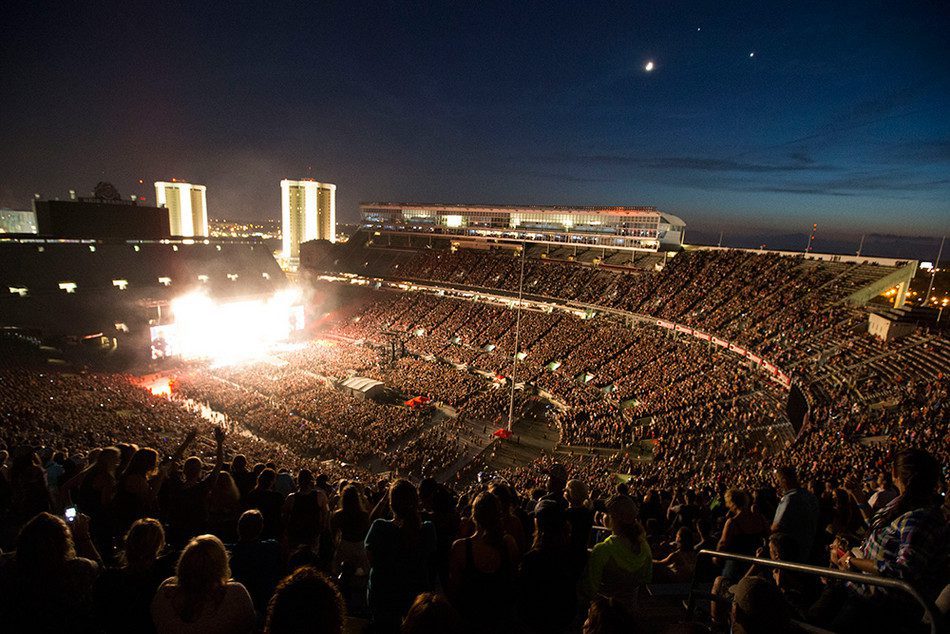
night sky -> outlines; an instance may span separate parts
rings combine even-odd
[[[121,193],[154,196],[152,182],[173,177],[207,185],[210,215],[239,219],[279,218],[279,179],[309,177],[338,184],[338,219],[355,221],[360,200],[412,200],[441,202],[653,205],[683,216],[694,239],[758,235],[797,236],[818,222],[820,239],[849,239],[864,232],[928,237],[950,232],[950,10],[944,1],[879,2],[714,2],[435,3],[149,3],[108,6],[91,3],[5,3],[0,28],[0,207],[29,208],[33,193],[65,197],[68,188],[88,193],[99,179],[112,181]]]

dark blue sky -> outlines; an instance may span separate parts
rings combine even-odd
[[[62,197],[70,187],[85,192],[101,179],[111,180],[124,195],[138,191],[153,199],[152,181],[174,177],[206,184],[211,215],[250,219],[279,216],[279,178],[309,176],[337,184],[340,219],[354,219],[360,199],[589,204],[651,204],[681,215],[696,235],[768,232],[802,233],[815,221],[823,238],[872,232],[928,236],[950,231],[950,15],[946,1],[858,2],[654,2],[251,3],[130,3],[124,5],[5,3],[0,39],[0,206],[28,208],[33,192]]]

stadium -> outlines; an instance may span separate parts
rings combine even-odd
[[[367,591],[384,547],[368,529],[371,520],[420,521],[433,536],[431,576],[424,565],[410,596],[443,587],[460,606],[458,538],[491,536],[532,575],[527,554],[541,552],[570,587],[560,612],[529,588],[565,589],[537,578],[511,602],[483,618],[459,608],[475,631],[520,631],[541,622],[533,631],[578,631],[589,604],[609,595],[649,631],[680,631],[679,626],[723,627],[725,591],[742,580],[741,558],[764,557],[798,567],[795,620],[805,622],[822,589],[810,566],[827,566],[829,548],[859,544],[896,491],[890,477],[895,459],[918,480],[895,470],[901,488],[923,499],[937,487],[937,465],[948,465],[950,342],[935,312],[903,307],[919,271],[915,260],[688,245],[685,220],[654,208],[470,205],[363,202],[361,226],[346,242],[312,241],[300,245],[300,273],[289,281],[263,242],[242,239],[4,237],[0,242],[3,367],[0,371],[2,548],[17,546],[17,533],[41,511],[83,513],[87,540],[76,551],[99,562],[115,561],[146,517],[161,519],[169,553],[207,532],[232,545],[231,575],[248,589],[255,611],[262,615],[281,575],[302,560],[335,577],[348,613],[385,631],[408,605],[386,613]],[[908,620],[933,619],[945,578],[930,576],[933,564],[914,560],[896,575],[912,592],[909,604],[894,587],[887,596]],[[653,556],[607,579],[592,566],[608,533],[643,543]],[[279,549],[267,571],[235,553]],[[497,574],[497,590],[513,593],[514,575]],[[814,509],[788,506],[791,493],[814,500]],[[938,558],[947,554],[940,540],[920,546]],[[84,617],[110,631],[92,603]],[[844,547],[837,559],[869,559]]]

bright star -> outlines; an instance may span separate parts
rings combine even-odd
[[[653,61],[648,61],[644,67],[645,71],[649,72],[653,71],[655,66]]]
[[[754,52],[750,52],[749,55],[750,58],[752,58],[756,55],[755,54]]]

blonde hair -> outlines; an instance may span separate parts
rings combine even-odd
[[[231,576],[227,551],[219,538],[213,535],[207,534],[193,538],[181,553],[176,568],[176,585],[182,602],[179,616],[186,622],[191,622],[197,619],[207,602],[213,598],[214,592],[227,583]]]

